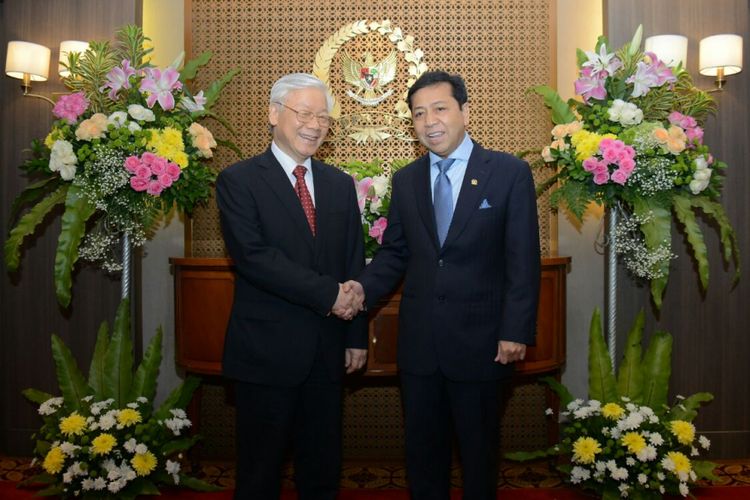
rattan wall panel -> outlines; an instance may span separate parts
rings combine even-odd
[[[191,51],[194,55],[209,49],[214,54],[211,64],[203,69],[193,88],[203,88],[232,67],[243,71],[225,90],[216,111],[230,122],[237,131],[235,141],[247,157],[263,152],[270,142],[267,124],[268,92],[278,76],[294,71],[311,72],[319,48],[341,28],[359,20],[378,21],[391,20],[391,25],[414,37],[414,47],[424,51],[423,62],[431,69],[441,69],[462,74],[468,84],[471,115],[469,128],[473,138],[487,147],[513,152],[539,148],[548,141],[548,117],[539,100],[524,91],[532,85],[553,82],[550,13],[554,3],[549,0],[461,0],[450,2],[405,2],[401,0],[384,0],[367,4],[329,0],[313,2],[298,0],[274,2],[211,0],[191,0],[188,10],[191,22]],[[331,161],[414,158],[424,152],[418,144],[391,138],[381,142],[360,144],[351,139],[324,145],[318,156]],[[197,211],[192,222],[192,255],[208,257],[225,255],[215,202]],[[358,59],[364,50],[371,50],[376,61],[382,59],[394,45],[385,37],[372,31],[345,42],[342,48]],[[330,66],[330,85],[344,112],[357,106],[345,95],[346,87],[340,68],[343,51],[338,50]],[[407,67],[403,54],[399,54],[398,75],[392,84],[394,94],[377,107],[377,111],[393,111],[395,104],[406,89]],[[549,253],[551,239],[547,200],[539,200],[540,236],[543,253]],[[213,163],[220,170],[238,159],[232,152],[220,151]],[[216,123],[213,127],[219,137],[227,136]]]

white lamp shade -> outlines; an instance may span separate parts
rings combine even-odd
[[[662,61],[669,66],[675,67],[682,62],[683,69],[686,64],[687,56],[688,40],[686,36],[668,34],[648,37],[645,41],[645,51],[654,53]]]
[[[68,40],[60,42],[58,72],[61,77],[66,77],[70,76],[70,72],[65,67],[62,63],[68,64],[68,55],[71,53],[77,53],[82,54],[87,50],[89,45],[88,42],[72,40]]]
[[[700,74],[708,76],[716,76],[719,69],[723,67],[724,75],[730,75],[738,73],[742,70],[742,51],[743,53],[742,37],[734,34],[720,34],[707,37],[700,41],[699,62],[699,70]]]
[[[29,74],[32,81],[46,81],[48,77],[51,50],[43,45],[21,41],[9,41],[7,49],[5,73],[9,76],[14,78],[23,79],[24,74]]]

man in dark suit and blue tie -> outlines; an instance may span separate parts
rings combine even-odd
[[[295,482],[301,500],[334,500],[338,492],[341,461],[341,382],[344,371],[351,372],[364,366],[367,353],[367,317],[361,316],[347,322],[335,316],[352,317],[352,294],[340,284],[360,274],[364,264],[362,228],[353,179],[340,170],[311,158],[323,141],[328,130],[333,102],[325,84],[309,74],[289,74],[278,80],[271,90],[268,117],[273,137],[272,145],[262,154],[226,168],[217,179],[217,197],[225,243],[236,269],[235,294],[224,347],[223,374],[235,381],[237,417],[237,462],[235,498],[246,500],[276,500],[280,497],[281,469],[288,441],[295,441]]]
[[[469,122],[469,106],[463,78],[443,72],[429,72],[422,75],[409,90],[408,97],[416,134],[429,153],[395,173],[387,228],[380,249],[357,283],[348,283],[373,307],[404,278],[399,317],[398,359],[405,416],[407,474],[413,500],[449,500],[452,423],[457,436],[464,480],[464,500],[496,499],[500,385],[512,375],[512,363],[524,358],[527,345],[534,343],[540,276],[540,257],[535,190],[528,164],[506,153],[490,151],[473,142],[465,130]]]

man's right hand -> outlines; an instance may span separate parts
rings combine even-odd
[[[363,309],[364,301],[365,297],[363,288],[360,283],[351,280],[339,285],[339,293],[336,301],[332,309],[333,313],[340,318],[346,320],[350,320]]]

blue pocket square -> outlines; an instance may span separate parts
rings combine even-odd
[[[482,201],[482,202],[479,207],[480,210],[483,209],[493,208],[492,207],[486,198]]]

